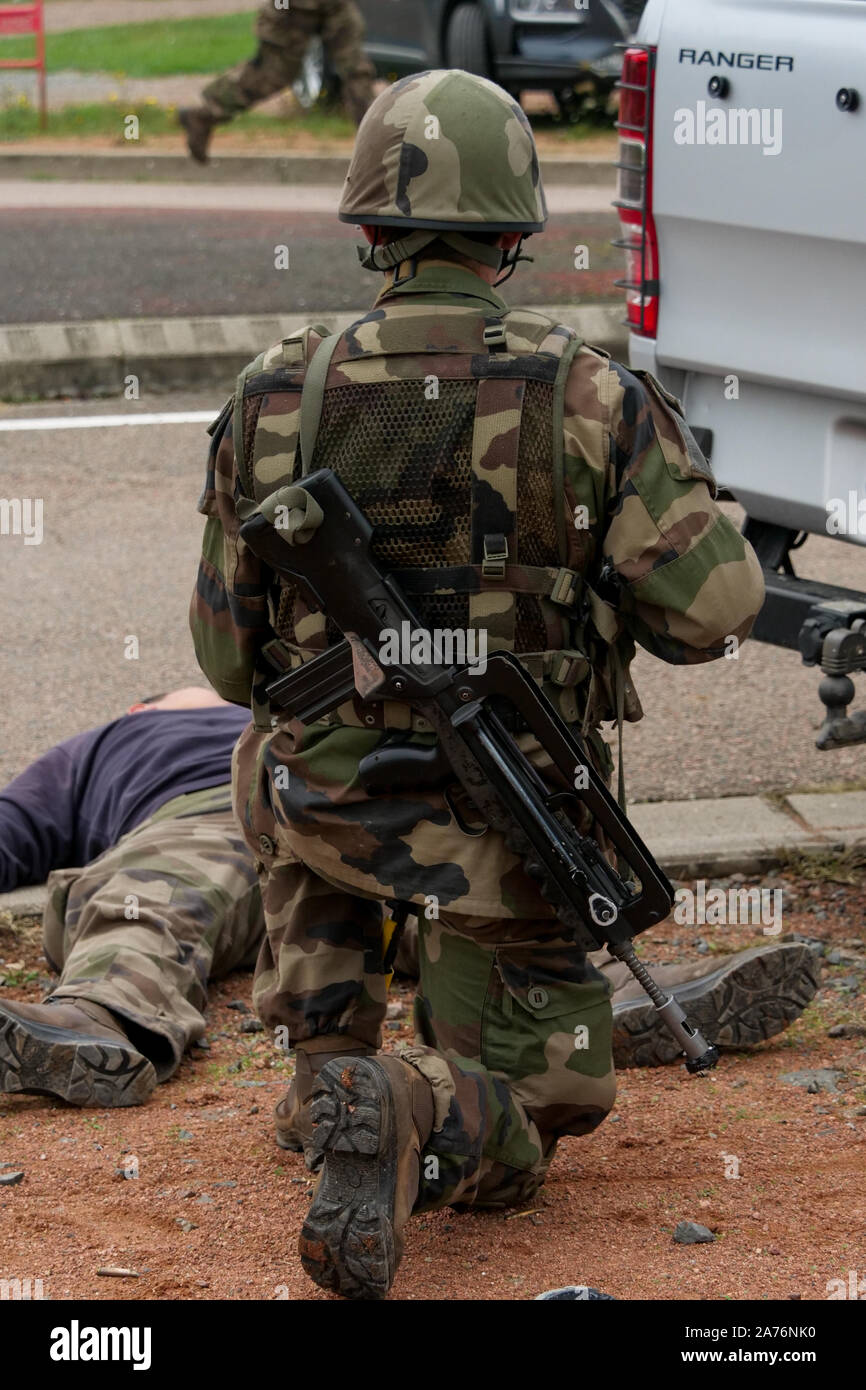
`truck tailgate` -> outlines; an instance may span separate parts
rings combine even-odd
[[[669,0],[648,12],[647,41],[657,43],[653,198],[660,259],[660,311],[656,350],[658,363],[721,376],[732,372],[772,386],[795,386],[861,401],[866,398],[866,4],[863,0],[719,0],[695,6],[690,0]],[[698,143],[707,126],[699,102],[707,109],[754,108],[764,111],[766,145],[781,143],[777,154],[751,143]],[[676,143],[674,129],[684,130],[682,109],[695,112],[695,143]],[[840,111],[835,97],[842,87],[859,91],[861,107],[855,112]],[[713,76],[727,77],[731,89],[720,99],[707,91]],[[661,35],[652,34],[654,14],[661,17]]]

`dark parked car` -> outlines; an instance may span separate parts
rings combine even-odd
[[[549,89],[566,101],[577,82],[591,74],[602,83],[611,84],[619,74],[621,55],[614,46],[630,37],[646,1],[617,4],[614,0],[357,0],[367,25],[366,49],[382,77],[395,77],[434,67],[456,67],[489,77],[515,93],[526,88]],[[323,74],[321,48],[311,48],[303,86],[297,93],[304,100],[315,99],[317,85],[331,84],[327,70]]]

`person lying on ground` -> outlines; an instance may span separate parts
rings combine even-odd
[[[47,752],[0,793],[0,892],[48,880],[48,899],[43,922],[44,952],[59,980],[43,1004],[11,1002],[0,1004],[0,1091],[50,1094],[74,1104],[102,1107],[138,1105],[175,1072],[186,1048],[203,1036],[208,980],[254,964],[264,928],[256,865],[236,827],[231,807],[231,755],[235,742],[249,720],[249,713],[201,687],[187,687],[139,704],[109,724],[74,737]]]
[[[207,981],[254,965],[265,932],[256,866],[230,812],[231,751],[250,715],[204,688],[190,687],[135,705],[117,720],[66,741],[42,756],[0,793],[0,893],[49,880],[44,925],[45,955],[60,977],[44,1003],[0,1002],[0,1091],[48,1094],[74,1104],[104,1107],[140,1104],[175,1073],[185,1050],[204,1034]],[[804,945],[772,943],[725,957],[656,967],[658,982],[675,993],[699,1027],[724,1047],[739,1048],[774,1036],[803,1011],[817,988],[815,959]],[[614,1060],[620,1068],[674,1061],[678,1049],[623,966],[601,951],[592,959],[613,983]],[[410,921],[396,962],[399,973],[417,979],[417,929]],[[277,1142],[297,1149],[291,1131],[292,1099],[286,1097],[277,1108]]]

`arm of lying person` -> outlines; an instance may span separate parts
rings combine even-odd
[[[62,744],[48,751],[0,792],[0,893],[44,882],[51,870],[69,866],[75,843],[75,765]]]

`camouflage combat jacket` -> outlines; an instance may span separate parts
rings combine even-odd
[[[627,657],[633,641],[670,663],[698,663],[724,655],[728,637],[746,638],[763,599],[760,569],[751,548],[715,505],[713,479],[673,399],[649,375],[641,379],[536,312],[510,310],[484,280],[453,264],[424,262],[412,280],[383,290],[371,312],[342,335],[329,361],[314,467],[334,466],[373,521],[404,539],[417,528],[417,569],[430,562],[423,520],[449,518],[446,542],[468,532],[448,506],[448,487],[461,449],[452,424],[466,402],[445,390],[457,348],[477,347],[468,372],[474,396],[463,427],[492,439],[515,432],[514,458],[526,458],[525,478],[543,482],[545,469],[560,480],[552,490],[513,483],[513,532],[538,564],[511,567],[507,598],[476,564],[477,591],[467,596],[469,622],[489,626],[492,645],[514,646],[567,719],[593,731],[617,712],[603,652],[612,641]],[[280,664],[298,664],[341,636],[295,592],[280,586],[238,537],[237,497],[261,497],[299,476],[300,387],[325,330],[308,328],[268,350],[242,373],[235,396],[212,427],[213,439],[200,509],[208,519],[190,619],[198,662],[218,692],[236,703],[252,703],[255,726],[242,740],[236,761],[236,808],[251,825],[263,804],[274,809],[280,829],[278,851],[359,892],[423,901],[430,893],[453,911],[471,914],[548,915],[535,886],[495,833],[471,840],[460,831],[438,791],[368,799],[357,781],[357,763],[396,727],[422,743],[432,738],[423,722],[396,701],[371,712],[357,701],[310,728],[272,718],[262,695],[277,645]],[[496,380],[561,377],[559,389],[516,418],[507,397],[488,391],[490,346],[498,330]],[[352,478],[353,449],[380,459],[380,477]],[[620,714],[637,719],[641,708],[627,679]],[[429,624],[449,610],[442,591],[430,596]],[[601,771],[610,771],[604,743],[596,734],[591,745]],[[544,633],[546,650],[524,657],[532,630]],[[383,410],[375,384],[397,386]],[[430,476],[419,496],[418,463]]]

